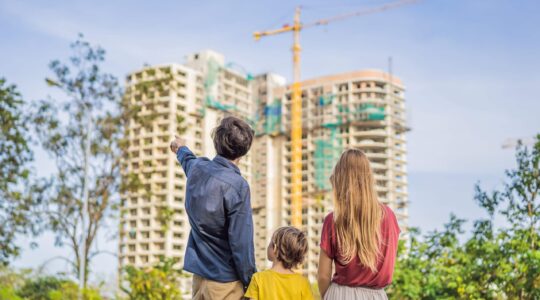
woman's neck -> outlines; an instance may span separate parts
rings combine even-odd
[[[276,260],[276,261],[273,262],[271,269],[276,272],[278,273],[289,274],[294,274],[294,272],[290,269],[285,268],[281,262]]]

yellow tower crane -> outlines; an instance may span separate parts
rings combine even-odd
[[[361,16],[384,11],[398,7],[407,4],[411,4],[419,0],[401,0],[365,10],[344,14],[320,20],[307,24],[301,24],[300,19],[301,8],[297,7],[295,13],[293,25],[286,25],[278,29],[259,32],[254,32],[253,35],[256,41],[265,36],[275,35],[288,32],[293,32],[293,44],[292,48],[293,56],[293,78],[291,104],[291,129],[290,133],[291,141],[291,222],[293,226],[300,227],[302,223],[302,106],[300,76],[300,31],[304,29],[321,25],[326,25],[331,22],[343,20],[352,17]]]

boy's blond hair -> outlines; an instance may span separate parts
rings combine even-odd
[[[303,262],[308,249],[306,234],[294,227],[281,227],[275,231],[272,237],[272,241],[277,259],[282,263],[285,268],[291,269],[296,267]]]

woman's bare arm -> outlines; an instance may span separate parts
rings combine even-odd
[[[327,256],[326,252],[322,249],[320,249],[319,261],[318,276],[318,286],[321,297],[321,299],[324,299],[324,296],[331,282],[332,270],[332,259]]]

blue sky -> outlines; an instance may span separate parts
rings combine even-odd
[[[388,56],[393,56],[393,73],[401,78],[407,87],[406,99],[410,124],[413,129],[408,136],[409,162],[410,224],[426,231],[441,227],[451,212],[468,219],[476,218],[482,215],[472,200],[474,183],[480,181],[489,189],[501,184],[504,170],[513,166],[513,151],[500,149],[506,138],[532,136],[540,131],[540,105],[538,89],[540,85],[540,18],[540,5],[538,1],[466,0],[428,0],[383,13],[360,17],[318,28],[313,28],[302,33],[302,78],[368,68],[387,69]],[[102,45],[108,52],[106,69],[120,77],[148,63],[182,62],[185,55],[203,49],[213,49],[225,54],[227,60],[241,65],[252,73],[271,71],[291,77],[291,35],[276,36],[253,42],[252,31],[275,28],[291,21],[295,5],[304,5],[302,18],[305,22],[388,2],[377,0],[353,1],[86,1],[0,1],[0,75],[17,84],[27,100],[43,98],[50,93],[43,80],[48,74],[47,63],[54,58],[66,58],[69,52],[68,45],[80,31],[92,42]],[[42,237],[38,250],[27,250],[17,262],[18,266],[39,266],[45,259],[64,252],[54,248],[50,237]],[[106,274],[116,262],[113,257],[101,257],[96,262],[96,271]],[[36,167],[42,171],[52,165],[44,154],[38,153]],[[101,239],[104,247],[115,251],[116,243]],[[62,269],[58,264],[52,269]]]

